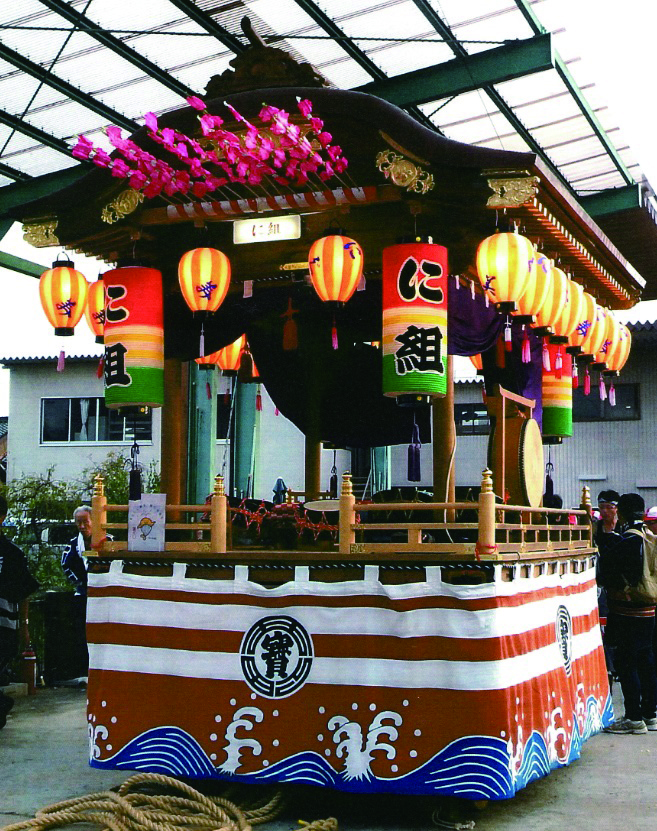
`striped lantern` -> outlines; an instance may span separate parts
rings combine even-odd
[[[468,356],[471,362],[475,369],[479,372],[483,371],[483,362],[482,355],[479,353],[474,355]]]
[[[608,363],[615,350],[618,348],[620,340],[620,324],[613,312],[609,309],[603,309],[605,317],[605,335],[601,347],[595,356],[594,367],[604,369],[608,368]]]
[[[242,354],[246,345],[246,335],[243,334],[233,342],[219,350],[217,362],[224,376],[236,376],[240,366]]]
[[[582,304],[578,320],[575,327],[569,337],[567,350],[570,354],[577,355],[582,352],[582,345],[588,334],[596,319],[597,303],[590,293],[583,291]]]
[[[90,329],[95,336],[95,341],[100,344],[104,342],[105,308],[105,296],[104,283],[102,277],[99,277],[97,281],[89,285],[89,288],[85,310],[85,317]]]
[[[346,236],[337,234],[323,237],[312,244],[308,257],[310,275],[315,290],[322,301],[347,302],[353,294],[362,275],[363,267],[363,252],[358,243]]]
[[[629,329],[624,323],[619,323],[619,327],[618,344],[608,357],[606,364],[607,370],[611,373],[619,373],[626,363],[630,353],[632,337]]]
[[[84,314],[88,291],[88,283],[84,276],[74,268],[74,264],[66,259],[54,262],[52,268],[43,273],[40,278],[39,289],[41,303],[45,314],[58,336],[73,336],[74,328],[80,320]]]
[[[561,344],[548,344],[550,370],[543,367],[542,374],[542,434],[545,439],[554,438],[572,437],[572,359]]]
[[[582,286],[575,282],[566,275],[566,300],[561,313],[554,322],[553,328],[554,332],[550,339],[554,343],[567,344],[570,336],[575,329],[581,314],[583,303],[583,290]],[[555,267],[554,271],[562,271]]]
[[[536,253],[537,265],[535,279],[528,280],[524,291],[516,302],[517,310],[513,313],[515,318],[524,323],[530,323],[534,322],[535,317],[546,301],[549,293],[552,270],[552,263],[545,255]]]
[[[581,354],[587,356],[594,360],[602,345],[605,338],[606,326],[606,310],[602,307],[596,304],[596,315],[593,324],[589,329],[581,344]]]
[[[164,344],[162,276],[157,269],[133,266],[108,271],[104,275],[106,299],[105,346],[105,396],[106,406],[111,409],[148,406],[159,407],[164,403]]]
[[[519,299],[526,290],[530,281],[536,280],[537,268],[537,253],[530,241],[516,232],[494,233],[481,242],[476,253],[476,264],[479,280],[488,299],[499,309],[506,312],[515,310]]]
[[[196,248],[185,253],[180,260],[178,268],[178,274],[181,291],[188,306],[193,312],[213,312],[217,310],[225,298],[230,284],[231,270],[229,259],[221,251],[211,248]]]
[[[212,370],[218,364],[219,354],[219,350],[212,353],[195,359],[195,362],[198,364],[200,369],[205,370]]]
[[[535,327],[542,334],[553,334],[556,322],[562,314],[567,299],[568,283],[568,278],[562,270],[553,266],[551,272],[547,297],[545,301],[537,313]]]
[[[425,396],[434,397],[445,395],[447,379],[447,248],[427,242],[417,241],[394,245],[383,250],[382,271],[383,315],[383,391],[386,396],[401,398],[404,403],[420,403]]]

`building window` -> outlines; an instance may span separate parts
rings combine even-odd
[[[488,435],[490,431],[490,421],[487,410],[484,404],[456,404],[454,408],[456,432],[457,435]]]
[[[607,397],[603,402],[600,398],[598,386],[592,384],[590,394],[585,396],[582,385],[573,391],[573,421],[577,422],[621,420],[640,420],[640,400],[638,384],[615,384],[616,406],[611,406]]]
[[[41,443],[89,442],[115,442],[152,441],[152,415],[150,409],[143,413],[123,415],[117,411],[106,408],[104,398],[44,398],[41,403]]]
[[[217,413],[216,440],[228,440],[231,424],[232,397],[220,393],[217,397]]]

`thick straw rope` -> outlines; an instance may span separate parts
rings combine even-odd
[[[273,820],[284,807],[281,791],[264,800],[241,808],[225,797],[209,797],[176,779],[159,774],[141,773],[128,778],[116,791],[106,791],[60,802],[38,811],[33,819],[6,826],[0,831],[37,831],[81,823],[94,824],[110,831],[252,831],[252,827]],[[304,825],[303,831],[337,831],[337,821],[331,818]]]

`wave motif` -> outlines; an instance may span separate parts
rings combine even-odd
[[[550,770],[563,765],[557,761],[550,762],[547,745],[542,735],[534,730],[524,746],[521,765],[514,778],[505,739],[486,736],[467,736],[454,741],[440,751],[428,762],[403,777],[348,779],[343,772],[336,772],[321,755],[311,752],[303,752],[249,774],[225,774],[215,767],[197,741],[185,731],[175,727],[153,729],[139,736],[110,758],[104,760],[94,759],[89,763],[96,768],[142,770],[199,779],[210,778],[260,784],[289,782],[335,788],[344,791],[366,793],[389,792],[412,794],[452,795],[470,799],[506,800],[532,781],[548,774]],[[601,715],[592,696],[587,702],[585,724],[581,736],[575,719],[567,764],[579,758],[583,741],[614,720],[610,697]]]

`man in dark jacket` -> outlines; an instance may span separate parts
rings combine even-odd
[[[86,675],[88,664],[88,651],[86,637],[87,563],[86,565],[85,551],[91,550],[91,507],[82,505],[74,511],[73,518],[79,533],[71,540],[67,549],[62,556],[61,564],[67,579],[74,585],[73,609],[75,633],[74,653],[78,658],[75,665],[79,664],[79,672],[80,676]]]
[[[29,572],[26,559],[22,551],[4,536],[0,527],[0,674],[2,674],[9,663],[16,655],[18,644],[19,603],[38,589],[38,584]],[[6,695],[0,689],[0,729],[6,724],[6,717],[13,704],[13,699]],[[8,507],[6,499],[0,494],[0,526],[2,526],[7,514]]]
[[[618,515],[622,530],[620,538],[615,545],[604,546],[600,551],[600,579],[608,594],[609,611],[607,633],[615,646],[615,668],[619,678],[624,699],[625,715],[606,729],[608,733],[639,734],[657,730],[657,679],[651,641],[655,624],[655,605],[630,599],[626,587],[636,586],[642,576],[644,551],[643,524],[645,504],[640,494],[628,493],[621,496],[618,502]]]

